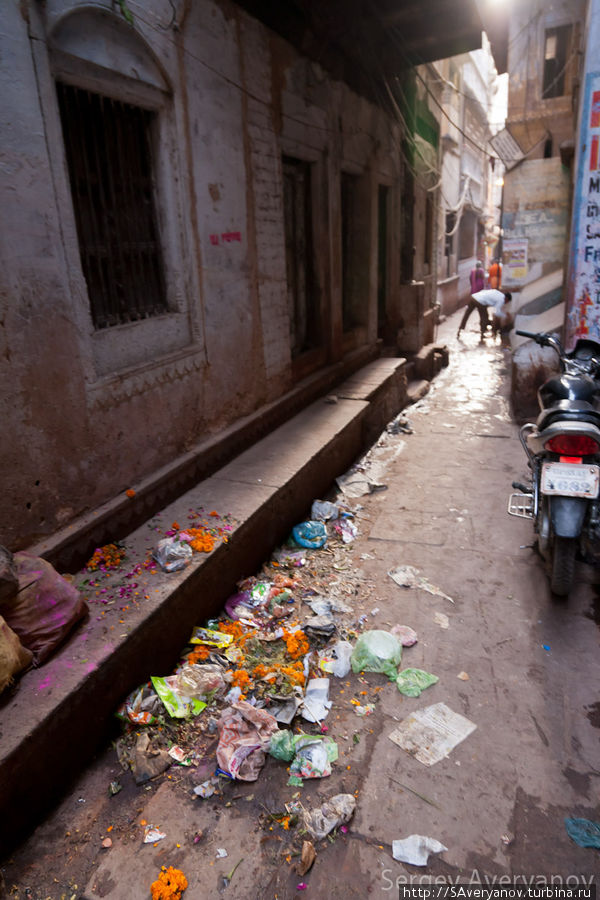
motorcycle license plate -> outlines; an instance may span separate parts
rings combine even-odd
[[[572,464],[566,463],[554,463],[545,462],[542,467],[541,488],[542,493],[595,499],[598,495],[600,483],[600,467],[595,465]]]

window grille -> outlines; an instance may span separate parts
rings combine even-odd
[[[167,311],[162,258],[157,223],[152,174],[151,133],[156,113],[85,90],[57,82],[57,91],[83,272],[86,280],[94,328],[100,329],[157,315]]]

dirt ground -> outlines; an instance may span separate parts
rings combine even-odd
[[[336,590],[353,610],[338,617],[343,634],[401,624],[412,626],[420,636],[416,646],[404,649],[402,664],[435,673],[440,680],[417,698],[404,698],[385,676],[367,673],[329,679],[332,708],[324,724],[340,749],[331,776],[289,787],[286,764],[270,757],[255,783],[220,780],[219,792],[208,800],[193,797],[192,788],[214,772],[217,735],[211,731],[209,709],[198,718],[199,765],[189,768],[175,766],[146,786],[137,786],[110,745],[65,792],[62,803],[9,858],[0,860],[6,898],[39,900],[133,900],[150,897],[150,885],[165,864],[183,870],[190,884],[183,898],[257,898],[397,896],[398,886],[431,880],[494,883],[498,880],[585,883],[600,870],[597,851],[579,847],[565,834],[564,817],[576,815],[598,821],[600,703],[597,694],[598,621],[600,609],[595,572],[579,562],[575,587],[567,603],[552,602],[542,562],[531,548],[534,533],[529,522],[509,518],[505,509],[512,479],[526,480],[526,464],[507,402],[509,352],[490,342],[480,345],[473,330],[456,342],[454,316],[437,335],[451,346],[451,363],[419,404],[404,411],[413,432],[386,433],[370,460],[369,479],[383,483],[387,489],[340,501],[354,511],[359,534],[351,544],[331,543],[329,551],[315,551],[308,566],[324,590]],[[428,767],[392,742],[389,736],[412,711],[440,702],[470,720],[477,728],[444,759]],[[307,809],[340,792],[356,796],[356,813],[346,827],[315,843],[315,865],[302,877],[296,871],[305,834],[293,820],[285,822],[286,806],[299,798]],[[391,842],[412,834],[432,836],[448,848],[422,868],[393,860]],[[448,597],[397,585],[387,573],[400,564],[413,566]],[[167,838],[150,845],[142,842],[145,823],[158,825]],[[357,716],[357,705],[374,704],[371,715]],[[117,780],[122,788],[112,796],[109,785]],[[303,722],[304,731],[320,730]]]

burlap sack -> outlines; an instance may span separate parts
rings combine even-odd
[[[31,664],[33,657],[32,652],[23,647],[17,635],[6,623],[4,618],[0,615],[0,693],[11,683],[15,675]]]

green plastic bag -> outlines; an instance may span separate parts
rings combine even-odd
[[[396,684],[400,692],[406,696],[411,697],[416,697],[420,696],[421,692],[438,681],[438,677],[422,670],[414,668],[407,668],[398,673],[396,680]]]
[[[351,657],[352,671],[356,673],[364,671],[382,673],[386,675],[391,680],[395,680],[397,676],[397,668],[401,660],[402,650],[402,645],[394,635],[382,630],[372,630],[363,633],[358,639]]]
[[[270,737],[269,754],[278,759],[285,761],[291,761],[295,754],[295,742],[293,733],[290,730],[284,729],[276,732]]]
[[[152,676],[151,681],[157,693],[170,716],[176,718],[185,718],[198,715],[206,708],[207,704],[199,699],[183,696],[178,689],[177,676],[170,676],[162,677]]]

